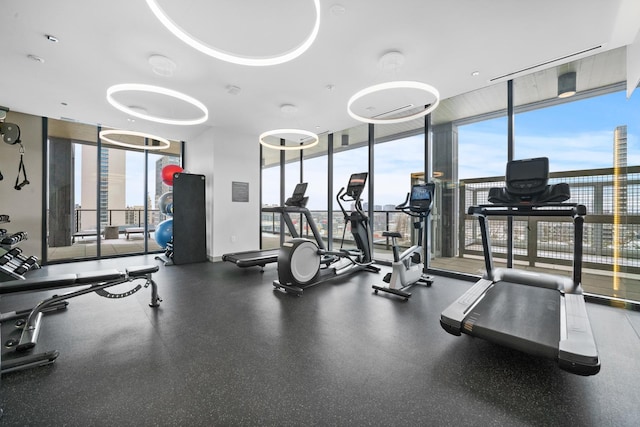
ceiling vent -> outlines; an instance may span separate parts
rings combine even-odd
[[[385,117],[402,112],[409,109],[414,107],[414,104],[409,104],[399,107],[393,109],[379,114],[372,117],[373,118],[380,118]]]
[[[601,49],[604,45],[603,44],[592,47],[557,58],[550,60],[534,65],[506,74],[492,78],[488,81],[492,82],[514,76],[515,75],[533,70],[542,67],[546,66],[575,57]]]

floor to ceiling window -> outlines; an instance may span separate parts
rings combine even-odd
[[[333,148],[334,152],[333,161],[333,224],[332,247],[336,250],[342,247],[347,248],[355,247],[349,223],[345,221],[345,218],[336,199],[341,188],[346,189],[350,176],[355,173],[368,172],[368,125],[362,125],[340,132],[334,133]],[[370,179],[368,179],[361,196],[363,208],[366,214],[368,206],[368,187]],[[353,207],[351,202],[342,202],[344,208],[347,212]]]
[[[640,112],[640,97],[627,99],[623,85],[616,91],[553,106],[516,114],[515,153],[519,159],[543,155],[549,157],[551,174],[556,176],[552,182],[568,182],[571,188],[571,202],[584,204],[587,208],[583,261],[590,274],[584,284],[585,290],[589,292],[640,301],[640,222],[638,217],[640,204],[640,123],[638,119]],[[550,257],[564,261],[564,265],[555,267],[566,271],[570,270],[571,228],[559,233],[560,224],[549,221],[540,221],[537,225],[537,236],[531,236],[532,240],[538,242],[537,252],[526,253],[529,264],[538,265]]]
[[[98,155],[98,127],[60,120],[48,119],[48,157],[47,170],[48,174],[47,239],[47,262],[52,262],[158,251],[162,249],[153,240],[154,219],[153,204],[149,193],[154,190],[159,176],[151,166],[148,170],[152,171],[145,180],[145,162],[149,161],[145,151],[103,143]],[[171,141],[171,146],[148,157],[155,159],[169,159],[164,163],[180,163],[180,143]],[[145,195],[145,183],[148,191]]]
[[[262,146],[261,151],[261,207],[272,207],[280,205],[280,151]],[[270,212],[261,212],[261,240],[260,247],[263,249],[271,249],[280,247],[280,215]]]
[[[405,199],[417,177],[424,177],[425,158],[424,117],[407,122],[391,125],[380,125],[375,127],[374,168],[374,217],[371,221],[374,245],[374,255],[376,259],[392,260],[391,239],[381,235],[386,230],[399,232],[402,236],[397,242],[404,247],[408,247],[417,242],[417,238],[413,226],[414,218],[395,209],[395,206],[400,205]]]
[[[319,143],[314,147],[304,150],[303,155],[303,181],[308,183],[307,191],[306,193],[309,198],[307,206],[323,240],[323,244],[326,246],[328,242],[328,218],[327,201],[328,187],[327,183],[328,161],[327,153],[328,151],[328,135],[321,135],[319,138]],[[313,235],[304,218],[302,218],[302,235],[313,240]]]

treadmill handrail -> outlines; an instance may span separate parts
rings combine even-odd
[[[562,216],[569,216],[573,217],[580,216],[586,216],[586,206],[581,204],[573,203],[546,203],[544,204],[486,204],[474,206],[470,206],[468,210],[468,214],[478,216]]]
[[[320,249],[325,249],[322,237],[308,208],[296,206],[279,206],[275,207],[263,207],[262,212],[272,212],[281,214],[293,238],[297,238],[299,237],[294,225],[291,221],[289,214],[301,214],[305,216],[308,225],[312,232],[315,241]]]

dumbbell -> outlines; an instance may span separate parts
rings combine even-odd
[[[22,255],[22,250],[19,248],[13,248],[4,254],[0,259],[0,265],[6,265],[7,267],[16,268],[23,262],[28,259]]]
[[[7,257],[10,259],[16,258],[17,257],[21,255],[22,251],[23,250],[17,247],[15,248],[13,248],[5,253],[3,256],[3,257]]]
[[[14,270],[14,273],[21,275],[22,275],[33,268],[37,268],[38,264],[38,259],[34,256],[30,256],[21,264]]]
[[[6,253],[1,256],[0,257],[0,266],[2,266],[8,263],[13,257],[7,253]]]
[[[20,231],[15,233],[10,236],[5,237],[0,243],[6,245],[13,245],[25,240],[27,240],[27,233],[23,231]]]
[[[0,216],[0,222],[10,222],[10,218],[9,215],[3,214],[1,215]]]

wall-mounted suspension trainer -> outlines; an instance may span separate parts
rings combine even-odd
[[[20,158],[17,177],[15,182],[14,189],[20,190],[25,186],[29,184],[23,158],[25,152],[24,147],[20,140],[20,129],[16,124],[0,122],[0,133],[2,135],[4,142],[10,145],[15,145],[19,143],[20,149],[19,148]],[[20,183],[20,174],[22,173],[24,179]],[[0,180],[3,179],[1,172],[0,173]]]

